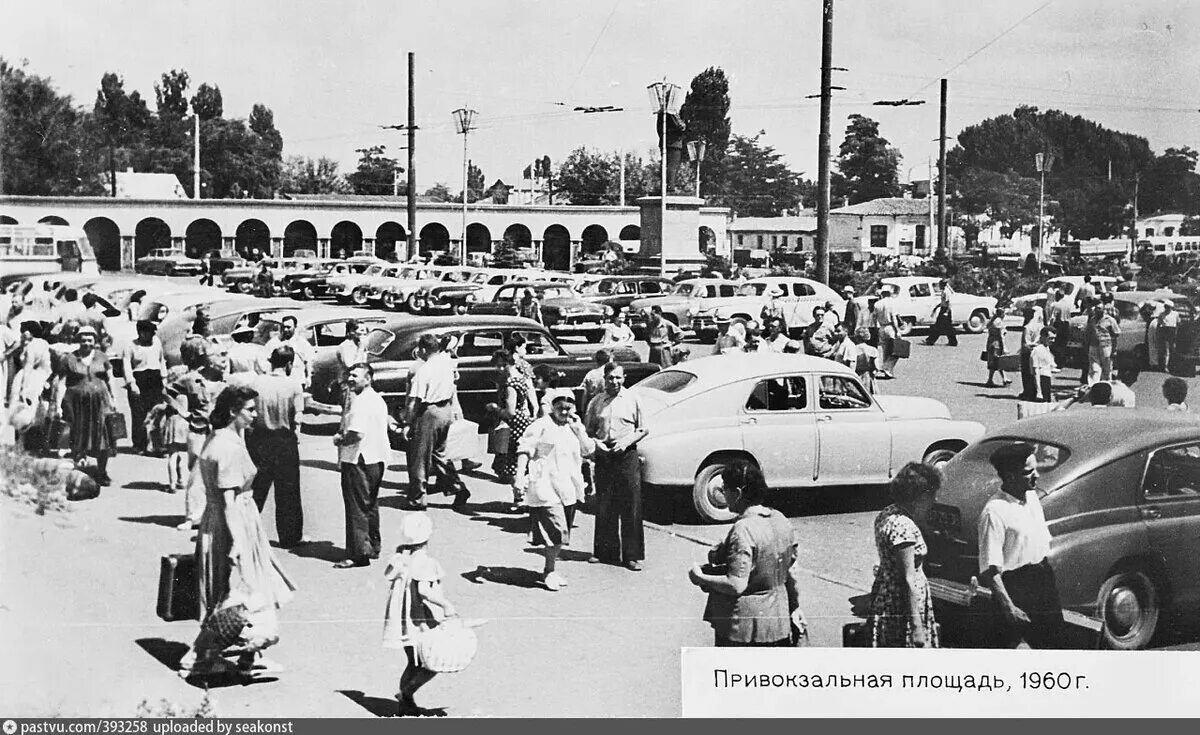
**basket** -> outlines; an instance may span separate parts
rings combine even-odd
[[[453,618],[420,634],[416,639],[416,652],[418,661],[422,668],[435,673],[453,673],[461,671],[467,667],[476,653],[478,641],[474,631],[458,618]]]

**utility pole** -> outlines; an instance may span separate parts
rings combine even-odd
[[[1132,212],[1133,220],[1131,226],[1131,242],[1129,255],[1129,259],[1133,260],[1137,253],[1136,247],[1137,242],[1138,203],[1140,184],[1140,172],[1135,173],[1135,187],[1134,191]]]
[[[620,206],[625,206],[626,198],[625,158],[624,153],[619,153],[619,160],[620,171],[619,184],[619,188]]]
[[[817,236],[815,245],[816,263],[816,279],[825,284],[829,284],[829,235],[830,185],[830,154],[831,90],[833,27],[833,0],[823,0],[822,65],[821,69],[820,114],[817,208]]]
[[[933,249],[929,247],[936,235],[936,230],[933,189],[933,170],[932,157],[927,157],[927,168],[928,184],[926,196],[928,207],[928,219],[926,249],[927,253],[929,249]]]
[[[416,226],[416,190],[417,186],[415,168],[416,126],[415,109],[414,52],[408,52],[408,169],[407,188],[407,247],[406,260],[412,260],[417,254]]]
[[[3,75],[0,73],[0,141],[6,140],[4,123],[5,115],[5,104],[3,84]],[[4,179],[3,174],[4,170],[3,151],[3,147],[0,145],[0,195],[4,194]]]
[[[193,131],[194,141],[194,150],[193,199],[200,199],[200,149],[199,126],[199,116],[194,113],[194,127]]]
[[[1044,226],[1045,222],[1044,213],[1044,187],[1046,163],[1044,153],[1037,153],[1035,156],[1035,162],[1036,168],[1039,173],[1040,182],[1039,187],[1039,200],[1038,237],[1035,247],[1036,256],[1039,264],[1044,260]]]
[[[944,77],[941,81],[939,143],[938,186],[937,222],[938,232],[938,247],[936,257],[940,259],[945,258],[947,254],[948,231],[946,215],[946,202],[947,180],[946,167],[947,109],[948,82]]]

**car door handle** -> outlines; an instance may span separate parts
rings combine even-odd
[[[753,417],[744,417],[740,419],[740,424],[748,424],[750,425],[757,424],[757,418]]]
[[[1145,507],[1141,509],[1141,516],[1146,519],[1157,519],[1161,518],[1161,510],[1157,507]]]
[[[817,417],[817,422],[828,422],[832,421],[832,415],[821,415]]]

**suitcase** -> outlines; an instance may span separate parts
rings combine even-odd
[[[198,584],[197,577],[196,559],[194,554],[173,554],[162,556],[161,563],[157,610],[158,616],[165,621],[188,620],[199,620]]]
[[[897,337],[892,344],[892,356],[901,359],[909,358],[911,354],[911,342],[903,337]]]
[[[1173,355],[1171,361],[1169,368],[1169,372],[1175,376],[1187,378],[1195,377],[1197,369],[1197,358],[1191,355]]]
[[[843,625],[843,648],[863,648],[868,647],[867,634],[868,630],[866,622],[854,622]]]

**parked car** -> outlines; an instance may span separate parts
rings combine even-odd
[[[1098,630],[1104,646],[1116,649],[1138,649],[1148,646],[1171,616],[1193,619],[1200,610],[1200,426],[1186,414],[1130,410],[1108,411],[1101,422],[1087,411],[1058,412],[1030,418],[989,433],[944,466],[945,479],[930,517],[929,552],[925,562],[944,639],[959,645],[994,646],[990,590],[979,585],[977,520],[987,499],[998,490],[998,480],[988,458],[997,448],[1018,440],[1034,446],[1039,470],[1037,489],[1052,538],[1049,560],[1056,574],[1059,596],[1071,622]]]
[[[328,276],[326,283],[327,294],[333,297],[338,303],[347,304],[352,302],[353,295],[358,286],[378,276],[388,269],[398,268],[396,264],[381,262],[369,266],[360,273],[349,273],[333,276]]]
[[[526,289],[532,290],[539,302],[543,322],[555,336],[583,336],[590,342],[599,342],[604,333],[604,325],[613,312],[610,307],[582,300],[567,284],[536,282],[532,283],[511,283],[501,287],[491,301],[471,303],[469,313],[475,315],[517,315],[519,303]]]
[[[881,286],[887,285],[897,292],[895,308],[900,319],[900,333],[907,335],[915,327],[931,327],[935,321],[935,311],[941,302],[941,279],[935,277],[917,276],[899,276],[879,279],[864,295],[855,300],[870,309],[878,299]],[[996,309],[997,301],[994,297],[977,296],[953,291],[951,305],[956,325],[966,332],[974,334],[983,332]]]
[[[303,300],[315,300],[328,296],[328,284],[330,279],[343,275],[361,274],[371,266],[377,264],[384,264],[383,260],[371,256],[350,258],[344,261],[330,261],[310,271],[287,275],[282,279],[281,286],[282,291],[293,298]]]
[[[763,309],[772,299],[766,295],[771,288],[777,288],[784,293],[779,299],[784,307],[788,326],[794,337],[798,332],[812,321],[812,309],[832,302],[840,317],[844,312],[844,299],[829,287],[819,282],[800,277],[770,276],[750,280],[741,285],[735,296],[706,298],[689,311],[692,329],[701,341],[710,342],[715,341],[719,323],[735,319],[758,320]]]
[[[151,275],[178,276],[200,275],[202,271],[201,262],[197,259],[188,257],[183,251],[168,249],[154,249],[147,255],[136,260],[134,269],[136,273]]]
[[[1141,369],[1171,367],[1159,365],[1157,346],[1158,330],[1157,319],[1166,301],[1170,300],[1179,316],[1174,355],[1179,356],[1191,355],[1197,350],[1196,334],[1198,326],[1196,309],[1185,296],[1165,290],[1152,292],[1140,291],[1113,292],[1121,333],[1116,339],[1117,357],[1133,359]],[[1068,366],[1079,367],[1085,362],[1084,343],[1087,319],[1086,315],[1080,314],[1069,321]]]
[[[349,301],[360,307],[368,306],[372,302],[390,309],[395,307],[395,303],[391,299],[385,300],[384,293],[395,283],[417,277],[426,277],[430,271],[426,266],[407,264],[387,264],[379,271],[357,282],[351,291]],[[373,269],[369,269],[364,275],[371,273]]]
[[[248,301],[251,297],[225,293],[208,288],[196,286],[190,286],[186,288],[167,292],[160,292],[143,298],[137,314],[138,319],[148,319],[161,323],[170,317],[183,312],[193,313],[198,306],[229,301]]]
[[[244,268],[250,265],[249,261],[233,251],[212,250],[205,254],[206,259],[211,254],[210,265],[211,271],[214,276],[222,274],[229,270],[237,268]]]
[[[504,347],[511,334],[520,333],[527,338],[527,358],[534,366],[545,362],[564,374],[563,387],[579,387],[585,374],[594,367],[591,356],[568,354],[546,328],[533,321],[517,317],[468,315],[451,320],[436,317],[406,316],[389,317],[384,325],[371,331],[366,338],[368,360],[375,372],[374,386],[394,411],[405,401],[417,339],[423,334],[430,333],[453,338],[457,351],[458,395],[466,419],[478,422],[484,417],[486,404],[495,400],[494,368],[490,364],[493,352]],[[340,387],[336,382],[336,355],[328,354],[316,358],[313,368],[313,399],[332,412],[340,405]],[[625,367],[627,383],[633,384],[659,369],[657,365],[643,362],[633,352],[621,351],[615,357]]]
[[[588,301],[608,306],[615,311],[627,309],[636,298],[667,293],[673,291],[674,283],[669,279],[652,276],[634,276],[608,276],[586,283],[578,289],[580,297]]]
[[[693,510],[705,521],[730,521],[735,514],[727,507],[720,479],[721,471],[735,460],[748,460],[761,468],[771,488],[789,489],[886,483],[907,461],[920,460],[939,465],[982,436],[985,428],[977,422],[953,419],[945,404],[930,398],[869,394],[850,368],[827,359],[801,355],[756,353],[714,356],[690,360],[653,375],[632,389],[642,399],[650,434],[640,445],[644,493],[690,492]]]
[[[273,295],[286,295],[281,282],[289,275],[309,272],[330,261],[313,258],[286,257],[284,258],[268,258],[244,268],[232,269],[222,274],[222,287],[231,292],[246,294],[257,293],[257,277],[264,262],[273,276]]]
[[[264,315],[298,310],[300,307],[290,300],[271,299],[238,298],[206,304],[209,318],[209,337],[216,342],[229,342],[235,328],[244,324],[255,327]],[[187,335],[191,333],[196,315],[194,308],[167,318],[159,326],[157,335],[163,344],[164,357],[169,367],[181,364],[180,347]]]
[[[1044,310],[1050,289],[1057,289],[1062,292],[1073,314],[1079,311],[1076,299],[1078,289],[1083,283],[1083,276],[1059,276],[1047,280],[1037,293],[1014,297],[1005,322],[1008,327],[1020,327],[1023,323],[1023,313],[1028,306]],[[1109,276],[1092,276],[1092,283],[1097,293],[1115,291],[1117,278]]]
[[[630,318],[630,325],[638,339],[644,338],[648,312],[652,307],[657,306],[662,309],[664,319],[686,330],[691,328],[691,312],[705,309],[705,299],[730,298],[735,296],[741,284],[721,278],[692,278],[678,282],[672,292],[659,295],[636,299],[629,304]]]
[[[415,305],[412,300],[421,289],[445,280],[459,283],[464,273],[464,268],[457,266],[430,266],[410,265],[403,269],[392,278],[381,277],[371,284],[367,294],[367,301],[387,309],[397,311],[405,310],[413,311]]]

